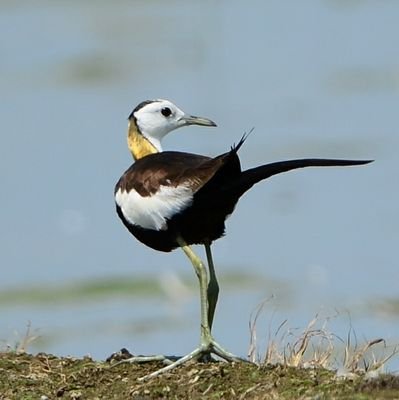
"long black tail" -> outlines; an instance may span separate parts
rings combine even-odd
[[[236,190],[238,189],[240,196],[248,190],[255,184],[260,181],[268,178],[274,175],[286,172],[295,169],[309,167],[319,167],[342,166],[351,166],[367,164],[372,162],[374,160],[353,160],[331,159],[302,159],[283,161],[268,164],[244,171],[242,173],[238,182],[234,185]]]

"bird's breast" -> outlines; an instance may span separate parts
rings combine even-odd
[[[193,201],[193,190],[187,185],[181,185],[177,186],[160,186],[155,193],[147,195],[141,195],[134,189],[127,191],[120,188],[115,192],[115,202],[119,206],[124,217],[130,224],[138,226],[145,229],[149,229],[158,231],[167,229],[167,221],[171,219],[174,215],[178,214],[191,205]]]

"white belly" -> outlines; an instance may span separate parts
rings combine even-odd
[[[163,230],[167,229],[167,220],[191,205],[193,200],[193,192],[191,188],[187,186],[169,187],[171,186],[160,186],[158,191],[154,194],[150,196],[142,196],[133,189],[128,192],[119,189],[115,195],[115,200],[117,204],[121,209],[124,216],[130,223],[146,229]]]

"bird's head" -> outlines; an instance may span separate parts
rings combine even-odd
[[[153,146],[159,151],[161,151],[160,142],[165,135],[174,130],[181,127],[190,125],[213,126],[217,126],[214,122],[206,118],[189,115],[184,112],[171,102],[167,100],[157,99],[158,100],[144,101],[138,105],[129,116],[129,123],[134,122],[140,134],[150,141]]]

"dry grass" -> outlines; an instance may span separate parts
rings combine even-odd
[[[16,341],[12,344],[5,341],[0,351],[11,351],[20,354],[27,353],[30,345],[40,337],[32,331],[32,326],[30,321],[28,321],[25,332],[21,335],[17,332],[15,332]]]
[[[355,334],[351,328],[345,343],[343,366],[343,370],[352,373],[361,373],[363,372],[368,373],[374,371],[383,371],[388,361],[397,354],[399,353],[399,349],[398,345],[391,346],[387,346],[385,339],[379,338],[365,341],[359,345]],[[380,345],[378,349],[378,357],[374,351],[374,350],[377,345]],[[356,340],[352,345],[352,336]]]
[[[317,313],[304,329],[293,329],[288,326],[288,319],[281,322],[273,332],[270,322],[266,348],[262,355],[258,343],[257,324],[266,304],[270,303],[271,297],[258,305],[252,314],[249,321],[250,339],[248,358],[253,362],[262,365],[280,365],[288,367],[299,367],[303,368],[318,367],[337,371],[337,375],[343,377],[349,377],[354,374],[375,373],[384,372],[387,362],[399,352],[399,345],[387,346],[385,340],[381,338],[366,340],[359,344],[355,332],[351,326],[345,340],[332,333],[328,328],[331,319],[340,317],[338,313],[332,317],[322,317]]]

